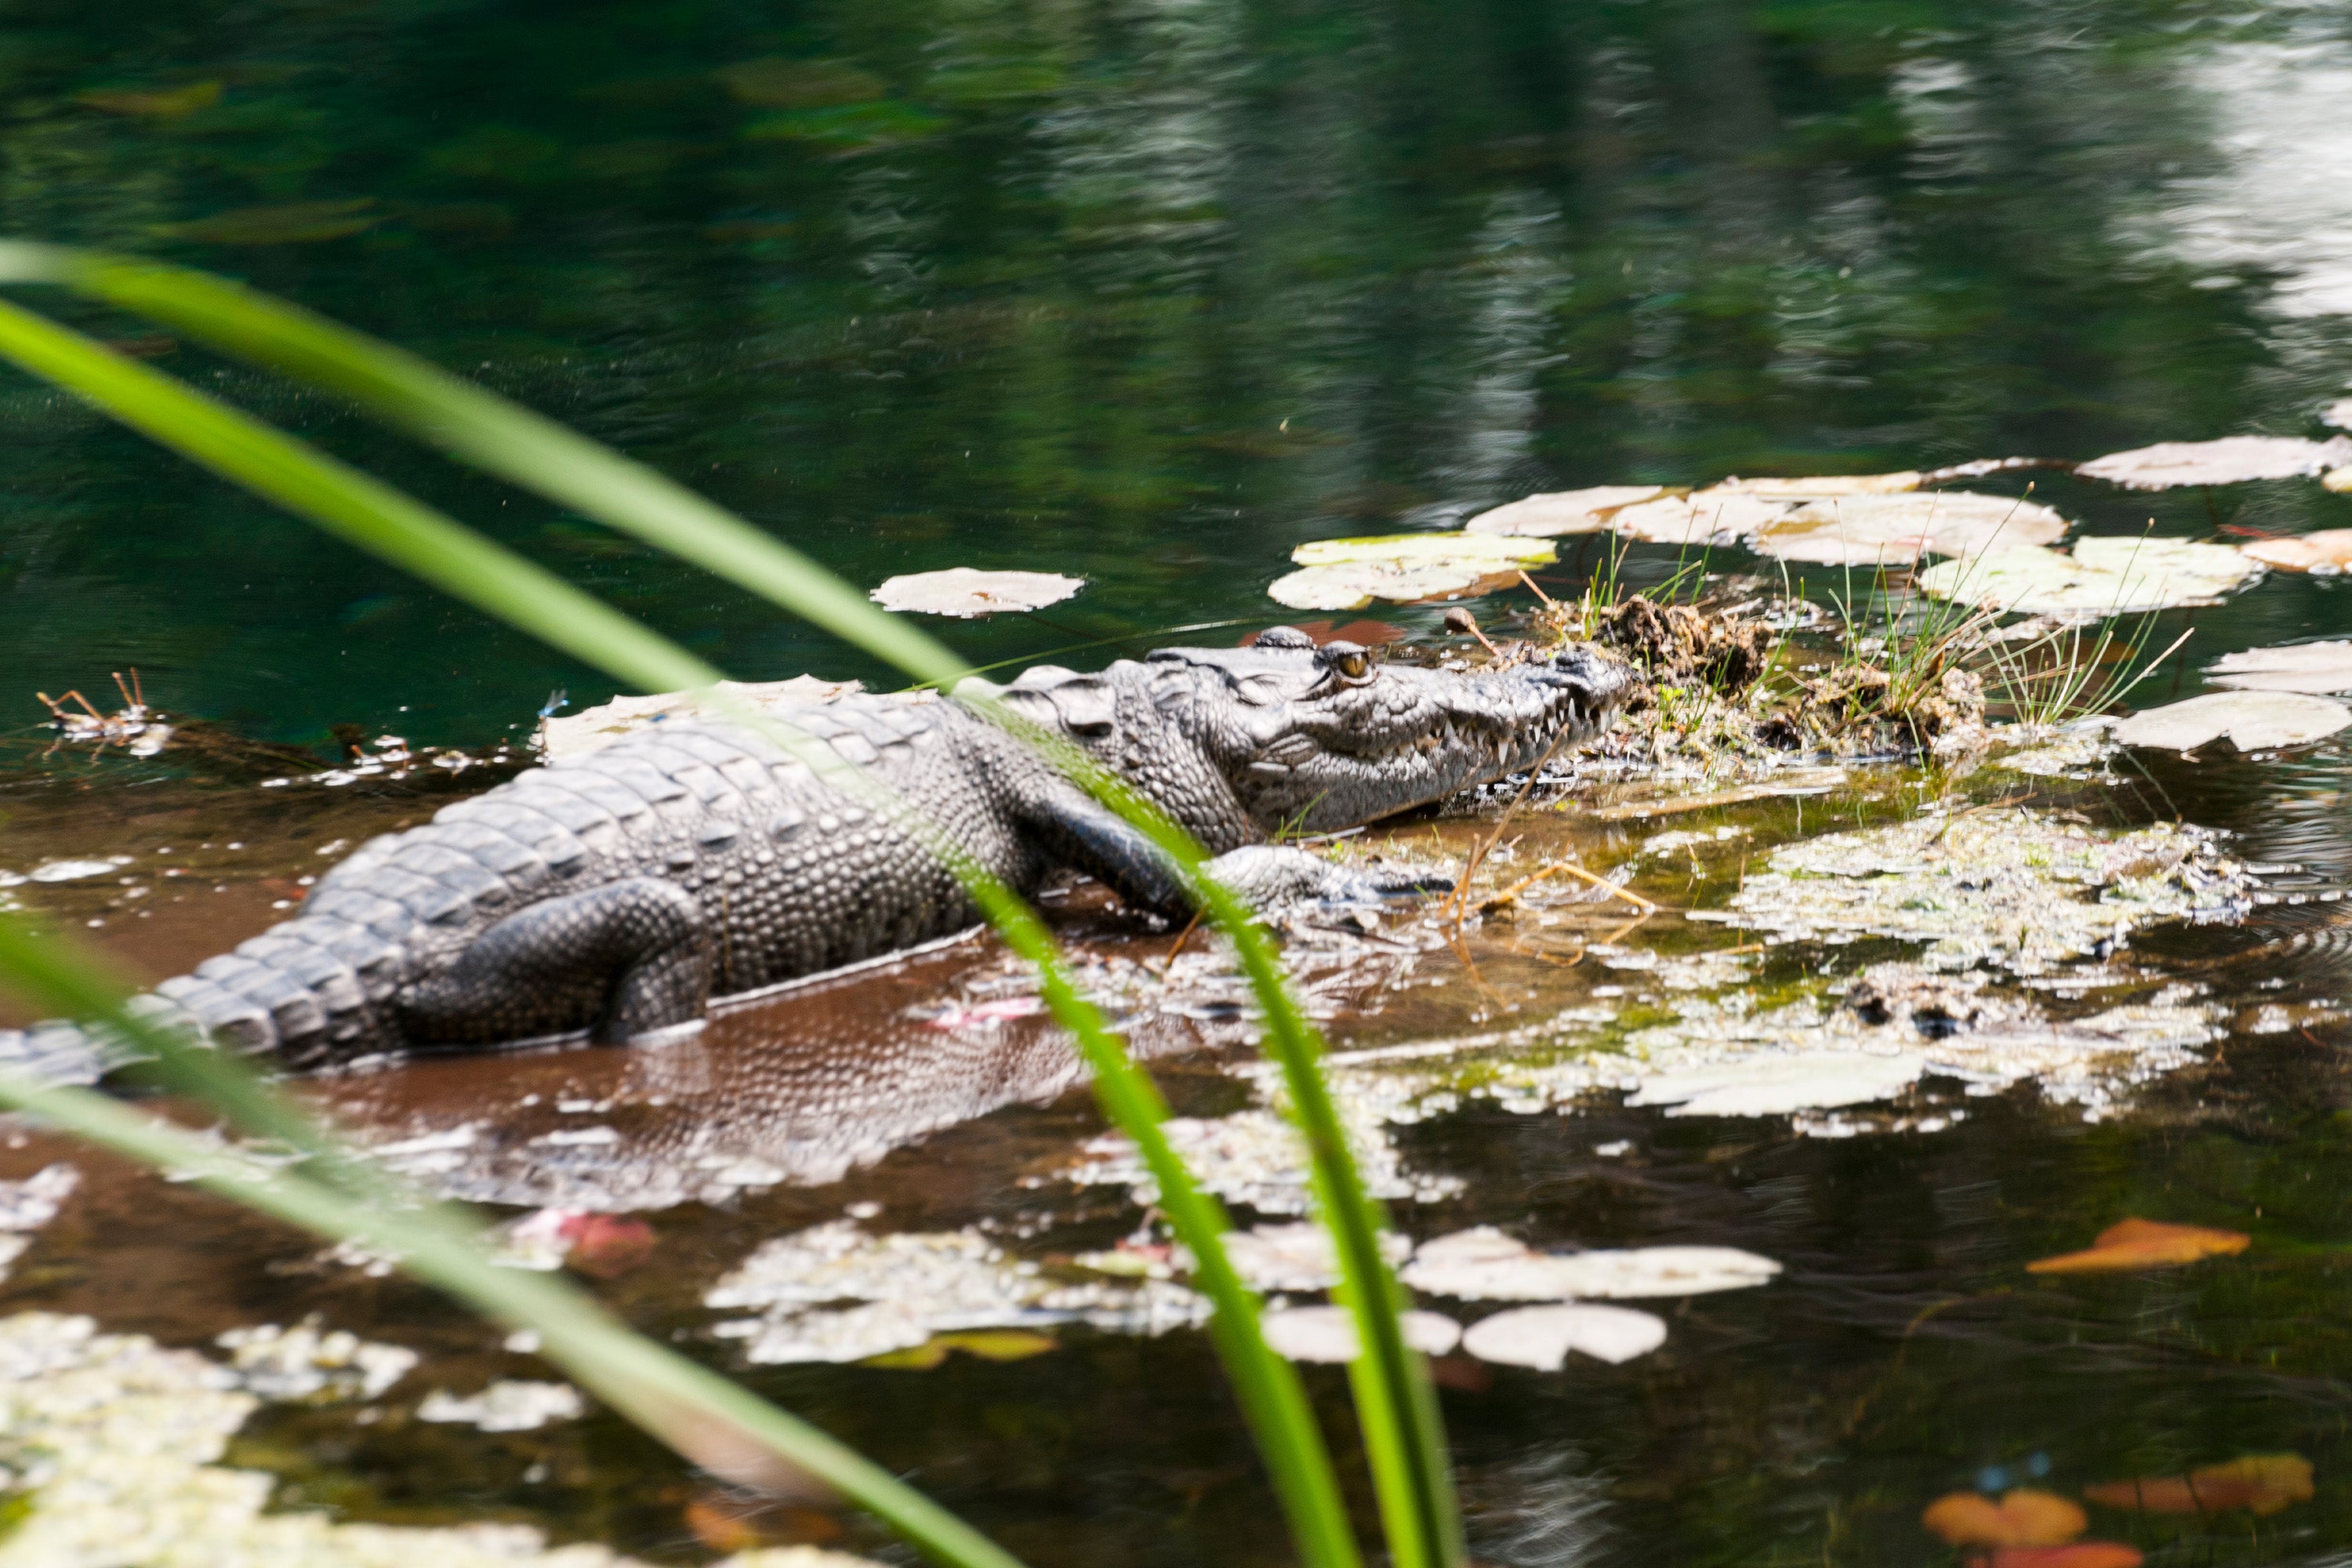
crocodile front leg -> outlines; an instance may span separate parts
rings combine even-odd
[[[596,1044],[621,1044],[677,1026],[701,1022],[711,989],[711,945],[704,915],[692,895],[674,884],[654,878],[632,878],[541,900],[492,924],[442,973],[405,990],[398,999],[407,1037],[422,1044],[468,1044],[514,1040],[586,1028]]]
[[[1130,905],[1167,920],[1190,919],[1193,906],[1171,861],[1139,830],[1074,787],[1053,790],[1024,811],[1024,823],[1052,858],[1097,878]],[[1258,844],[1229,851],[1208,861],[1208,872],[1261,916],[1310,902],[1343,908],[1375,906],[1400,896],[1451,889],[1450,881],[1414,874],[1374,870],[1370,873],[1333,865],[1298,847]]]

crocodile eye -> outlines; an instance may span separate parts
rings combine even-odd
[[[1341,655],[1336,661],[1337,668],[1342,675],[1349,679],[1361,679],[1369,670],[1370,663],[1368,655],[1360,650]]]

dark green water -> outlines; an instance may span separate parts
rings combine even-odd
[[[1920,467],[2014,453],[2080,458],[2161,439],[2310,434],[2352,371],[2352,16],[2340,6],[2166,0],[1391,3],[252,4],[95,3],[0,11],[0,232],[132,249],[227,271],[418,350],[688,480],[867,586],[894,573],[963,564],[1073,571],[1091,585],[1044,617],[948,627],[976,663],[1190,623],[1275,618],[1263,592],[1299,540],[1444,521],[1473,506],[1572,485]],[[1948,1562],[1915,1522],[1928,1498],[2042,1455],[2060,1487],[2284,1449],[2318,1463],[2319,1498],[2277,1519],[2140,1533],[2152,1562],[2342,1564],[2351,1542],[2343,1029],[2237,1038],[2102,1126],[2015,1090],[1952,1131],[1836,1142],[1790,1137],[1783,1123],[1464,1112],[1414,1131],[1408,1151],[1473,1183],[1416,1233],[1493,1221],[1546,1242],[1744,1245],[1791,1265],[1783,1286],[1694,1302],[1659,1359],[1448,1394],[1488,1561],[1506,1566]],[[473,744],[526,720],[553,687],[598,700],[599,681],[13,376],[0,384],[0,707],[139,666],[155,700],[305,743],[343,721]],[[1198,1336],[1099,1340],[1017,1367],[766,1372],[760,1384],[930,1486],[1041,1564],[1278,1562],[1266,1501]],[[665,1560],[706,1562],[677,1522],[694,1482],[612,1420],[531,1441],[379,1434],[306,1415],[252,1433],[236,1452],[364,1518],[514,1517]],[[682,638],[741,678],[881,673],[744,598],[139,325],[38,301],[399,481]],[[219,1234],[128,1199],[12,1295],[179,1339],[306,1310],[480,1367],[479,1333],[414,1289],[266,1275],[301,1244]],[[663,1216],[677,1275],[613,1293],[641,1324],[699,1332],[695,1294],[760,1240],[886,1190],[894,1224],[950,1227],[1045,1202],[1014,1177],[1088,1124],[1076,1100],[950,1132],[843,1186]],[[2176,808],[2334,883],[2352,879],[2341,749],[2284,763],[2158,767]],[[2053,479],[2037,490],[2095,532],[2352,528],[2352,501],[2301,481],[2143,498]],[[2206,1272],[2046,1286],[2019,1268],[2129,1212],[2251,1230],[2256,1250]],[[2352,628],[2335,583],[2277,577],[2199,620],[2192,656]],[[2323,1001],[2351,990],[2326,947],[2221,985]],[[125,806],[46,802],[39,853],[104,852]],[[301,869],[341,820],[219,872],[257,929],[273,895],[237,879]],[[2201,961],[2296,929],[2283,911],[2245,931],[2146,942],[2150,960]],[[251,837],[252,805],[182,812]],[[1179,1093],[1228,1110],[1232,1086],[1206,1073]],[[1106,1242],[1138,1218],[1113,1203],[1088,1220]]]

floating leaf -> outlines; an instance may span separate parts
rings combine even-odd
[[[370,212],[374,205],[372,197],[228,209],[200,219],[158,226],[156,232],[166,237],[206,243],[259,246],[324,241],[361,233],[383,221],[383,216]]]
[[[2094,1541],[2051,1546],[2008,1547],[1996,1549],[1981,1560],[1982,1568],[2139,1568],[2145,1560],[2138,1550],[2124,1543]]]
[[[2214,1256],[2233,1256],[2247,1249],[2252,1237],[2234,1231],[2128,1218],[2099,1234],[2092,1249],[2040,1259],[2027,1265],[2029,1272],[2039,1274],[2127,1271],[2181,1266]]]
[[[929,614],[958,618],[974,618],[1000,613],[1030,611],[1067,599],[1084,588],[1086,580],[1053,574],[1021,571],[981,571],[967,567],[889,577],[869,597],[892,611]]]
[[[2262,566],[2231,546],[2144,537],[2108,537],[2079,540],[2072,553],[2036,546],[1996,549],[1976,558],[1941,562],[1918,574],[1918,587],[1932,595],[2008,611],[2034,614],[2113,616],[2213,602],[2261,573]]]
[[[1878,1054],[1850,1051],[1801,1051],[1761,1054],[1719,1065],[1648,1077],[1625,1102],[1628,1106],[1667,1105],[1669,1115],[1760,1116],[1832,1108],[1890,1099],[1915,1082],[1926,1069],[1926,1058],[1916,1053]]]
[[[2208,679],[2212,684],[2237,689],[2327,694],[2352,692],[2352,641],[2333,640],[2233,652],[2223,657],[2209,668]]]
[[[2046,506],[2016,499],[1967,492],[1865,493],[1807,502],[1795,511],[1759,529],[1751,542],[1757,552],[1778,558],[1829,564],[1909,563],[1923,553],[1968,558],[1999,548],[2051,544],[2063,536],[2070,525],[2063,516]]]
[[[2039,1490],[2021,1489],[2010,1491],[1998,1502],[1979,1492],[1954,1492],[1937,1500],[1922,1513],[1922,1525],[1953,1546],[2036,1547],[2058,1545],[2072,1541],[2088,1527],[2084,1510],[2069,1500]]]
[[[2322,412],[2321,417],[2324,423],[2342,428],[2352,429],[2352,397],[2339,399],[2330,405]]]
[[[1360,1343],[1351,1312],[1333,1305],[1276,1310],[1263,1314],[1259,1321],[1268,1345],[1287,1360],[1341,1364],[1357,1359]],[[1423,1310],[1410,1310],[1401,1314],[1400,1324],[1406,1345],[1426,1355],[1444,1355],[1452,1352],[1463,1338],[1462,1326],[1451,1318]]]
[[[1440,532],[1327,540],[1298,545],[1291,558],[1303,569],[1285,575],[1268,587],[1269,596],[1295,609],[1359,610],[1377,599],[1405,603],[1473,596],[1515,582],[1520,570],[1554,562],[1558,552],[1549,542],[1465,532]]]
[[[2324,488],[2332,492],[2342,494],[2352,494],[2352,464],[2333,469],[2323,476],[2322,481]]]
[[[2352,439],[2338,437],[2324,443],[2292,437],[2235,437],[2202,442],[2168,442],[2105,456],[2078,466],[2077,473],[2132,489],[2157,490],[2191,485],[2212,485],[2310,476],[2352,461]]]
[[[1490,1316],[1471,1326],[1463,1337],[1463,1349],[1481,1361],[1547,1371],[1559,1371],[1571,1351],[1616,1365],[1654,1350],[1666,1339],[1666,1323],[1650,1313],[1625,1308],[1575,1304],[1514,1309]]]
[[[2289,571],[2333,574],[2352,567],[2352,528],[2320,531],[2298,536],[2257,541],[2239,547],[2242,553],[2269,566]],[[2338,488],[2333,484],[2334,475],[2329,476],[2330,489]],[[2352,468],[2339,471],[2352,476]]]
[[[1465,527],[1473,533],[1531,537],[1552,537],[1601,531],[1609,527],[1611,517],[1621,509],[1664,496],[1667,491],[1660,486],[1603,486],[1568,491],[1535,494],[1475,515]]]
[[[88,107],[123,116],[174,119],[212,106],[220,100],[225,87],[220,80],[205,80],[174,88],[135,90],[89,90],[76,95],[76,101]]]
[[[2290,691],[2260,689],[2213,693],[2140,712],[2117,723],[2110,733],[2120,743],[2187,752],[2225,736],[2242,752],[2307,744],[2352,725],[2352,708],[2326,697]]]
[[[760,107],[782,109],[822,108],[875,100],[888,96],[889,87],[880,77],[843,61],[798,59],[772,56],[748,60],[719,69],[712,74],[738,101]]]
[[[1493,1228],[1481,1226],[1423,1243],[1402,1276],[1413,1289],[1465,1300],[1553,1300],[1685,1296],[1763,1285],[1781,1270],[1779,1263],[1738,1249],[1710,1247],[1669,1247],[1599,1250],[1557,1255],[1538,1252]]]
[[[2128,1510],[2171,1514],[2217,1512],[2243,1508],[2260,1515],[2268,1515],[2314,1497],[2312,1463],[2293,1452],[2247,1456],[2219,1465],[2196,1469],[2184,1476],[2149,1478],[2085,1486],[2084,1497],[2103,1506]]]
[[[1924,476],[1917,470],[1908,470],[1879,474],[1790,478],[1727,479],[1712,488],[1713,491],[1747,493],[1759,496],[1805,498],[1895,494],[1916,490]]]
[[[930,1371],[946,1362],[950,1352],[960,1351],[990,1362],[1007,1363],[1028,1359],[1059,1348],[1059,1342],[1052,1336],[1027,1330],[1007,1328],[965,1331],[939,1334],[919,1345],[866,1358],[857,1364],[885,1369]]]
[[[1609,526],[1619,534],[1653,542],[1697,547],[1733,543],[1797,512],[1803,503],[1793,500],[1762,497],[1720,489],[1686,496],[1669,496],[1623,508],[1612,514]]]
[[[1228,1262],[1251,1288],[1267,1293],[1326,1289],[1339,1283],[1342,1276],[1328,1229],[1317,1223],[1304,1222],[1286,1225],[1262,1225],[1250,1231],[1228,1233],[1224,1242]],[[1382,1232],[1382,1249],[1393,1265],[1412,1251],[1410,1242],[1400,1234]]]

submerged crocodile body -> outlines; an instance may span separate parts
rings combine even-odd
[[[367,843],[319,881],[301,913],[139,1001],[154,1018],[299,1069],[412,1049],[478,1047],[577,1033],[615,1043],[698,1025],[709,1002],[911,947],[971,925],[973,907],[944,864],[890,819],[866,809],[760,734],[721,722],[662,723],[444,808],[428,826]],[[1325,831],[1367,822],[1538,764],[1554,747],[1586,736],[1628,683],[1624,668],[1580,648],[1497,673],[1461,674],[1380,665],[1350,644],[1318,647],[1286,627],[1247,649],[1169,649],[1087,676],[1044,666],[995,691],[1008,706],[1085,749],[1218,855],[1212,871],[1261,908],[1306,898],[1358,902],[1400,888],[1265,842],[1276,830]],[[957,704],[852,697],[778,715],[891,791],[1003,881],[1027,893],[1062,867],[1096,876],[1134,909],[1172,919],[1190,910],[1175,872],[1145,837],[1002,731]],[[101,1035],[68,1023],[0,1034],[0,1063],[59,1082],[99,1077],[110,1053]]]

